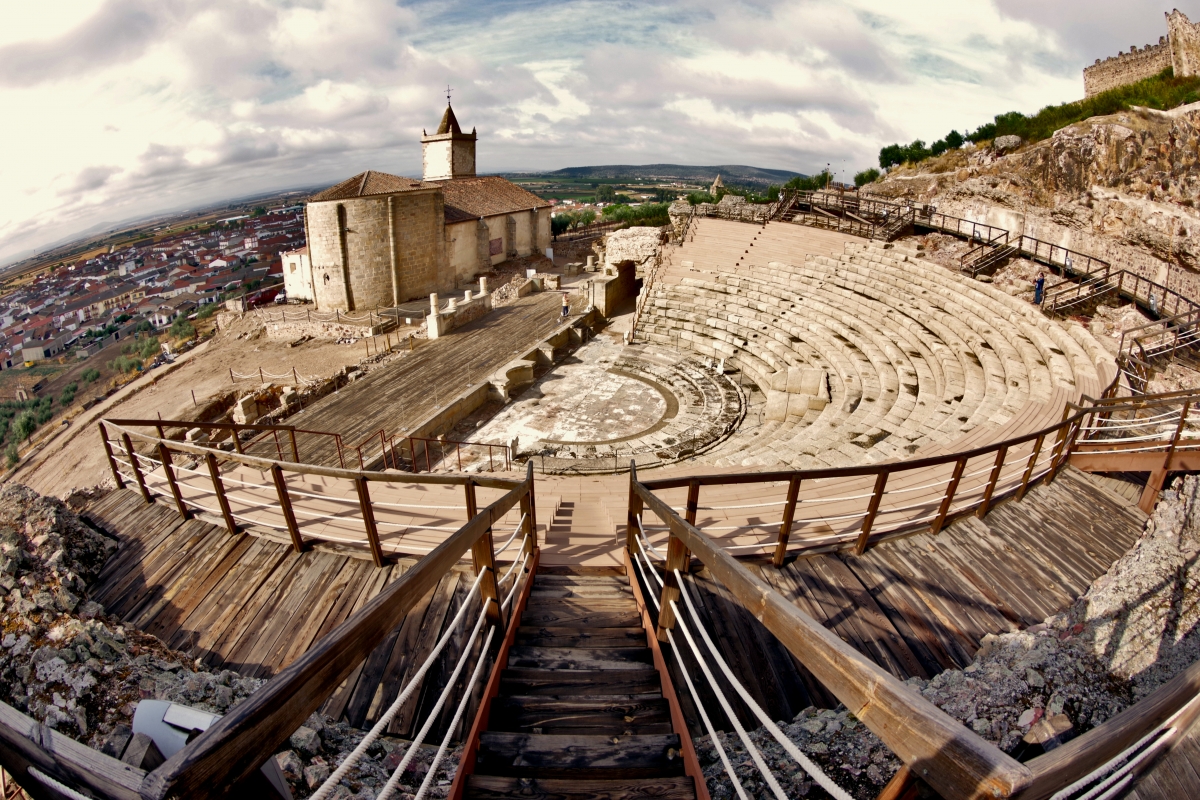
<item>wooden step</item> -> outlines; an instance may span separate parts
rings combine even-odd
[[[473,775],[468,778],[465,796],[474,800],[503,800],[507,798],[534,798],[542,800],[689,800],[696,797],[693,779],[688,776],[613,780],[586,780],[543,778],[524,778],[487,775]]]
[[[563,733],[609,735],[661,733],[671,733],[671,726],[669,706],[666,699],[634,695],[615,695],[580,698],[571,697],[521,696],[498,697],[492,704],[491,730],[551,734]]]
[[[632,600],[632,591],[628,588],[624,588],[604,586],[572,586],[560,585],[543,587],[535,585],[531,590],[530,599],[554,599],[558,598],[567,599],[573,598],[626,599]]]
[[[584,696],[620,694],[640,695],[647,694],[661,696],[661,680],[656,670],[636,669],[562,670],[529,668],[509,668],[502,671],[500,693],[504,695],[549,695]]]
[[[632,648],[578,648],[534,646],[515,646],[510,649],[508,665],[512,667],[567,670],[632,669],[654,669],[651,652],[648,647]]]
[[[680,753],[680,738],[678,733],[624,736],[570,735],[540,735],[519,733],[487,731],[480,735],[476,772],[482,774],[522,777],[560,777],[574,780],[604,778],[647,778],[683,775],[684,765]]]
[[[521,623],[527,626],[560,626],[598,628],[623,628],[639,626],[641,620],[633,600],[614,606],[607,603],[597,602],[580,605],[569,600],[535,601],[531,600],[522,616]]]
[[[629,588],[628,580],[626,576],[606,575],[563,575],[543,574],[539,572],[535,579],[535,587],[545,587],[559,585],[566,585],[573,586],[586,585],[607,586]]]
[[[643,647],[647,646],[646,633],[642,627],[616,627],[592,628],[573,626],[550,626],[540,627],[521,625],[516,633],[515,644],[521,646],[563,647],[574,648]]]

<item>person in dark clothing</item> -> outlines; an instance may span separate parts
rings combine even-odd
[[[1045,278],[1044,272],[1039,272],[1034,282],[1034,304],[1040,305],[1043,302]]]

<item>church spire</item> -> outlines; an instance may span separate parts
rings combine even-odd
[[[438,135],[447,134],[462,134],[462,131],[458,123],[451,106],[449,102],[443,116],[437,132]]]

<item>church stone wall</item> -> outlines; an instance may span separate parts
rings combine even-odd
[[[393,306],[393,256],[399,273],[400,301],[423,297],[432,292],[453,287],[453,278],[440,269],[445,262],[441,223],[444,215],[440,191],[433,189],[387,195],[308,204],[309,251],[315,302],[321,310],[358,310]]]

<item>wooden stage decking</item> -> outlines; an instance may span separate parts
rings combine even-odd
[[[433,415],[438,405],[444,406],[471,385],[486,380],[494,372],[536,345],[560,326],[561,294],[547,291],[521,298],[456,331],[454,335],[423,343],[411,355],[370,372],[366,377],[329,395],[287,419],[296,428],[341,434],[344,448],[353,448],[383,428],[389,436],[406,436],[415,425]],[[338,452],[331,437],[302,436],[300,456],[305,463],[339,466]],[[259,454],[274,458],[275,443],[265,441]],[[358,468],[357,456],[345,451],[346,468]],[[378,454],[378,437],[369,443],[369,452]]]
[[[983,637],[1036,623],[1068,605],[1136,541],[1146,520],[1133,501],[1068,467],[1052,485],[1035,487],[1023,501],[1001,503],[982,520],[971,517],[955,522],[937,536],[923,534],[882,543],[861,556],[824,555],[794,560],[782,570],[747,562],[781,593],[881,666],[901,678],[926,677],[970,662]],[[244,532],[232,537],[225,528],[197,519],[185,521],[164,501],[147,505],[136,491],[120,489],[94,502],[84,513],[92,523],[118,537],[122,545],[90,593],[114,615],[203,660],[209,666],[261,677],[273,675],[370,599],[414,562],[407,558],[380,569],[364,558],[315,550],[297,554],[281,541]],[[833,701],[756,621],[702,571],[689,579],[699,589],[707,621],[729,662],[759,702],[777,718],[789,718],[808,705],[829,706]],[[396,695],[408,668],[421,662],[459,606],[470,584],[465,561],[424,600],[331,699],[324,710],[358,725],[370,724]],[[444,676],[440,667],[414,704],[436,696]],[[407,709],[392,730],[403,736],[415,718]],[[447,664],[457,655],[452,643],[442,660]],[[746,722],[749,714],[731,697]],[[689,718],[694,713],[682,697]]]

